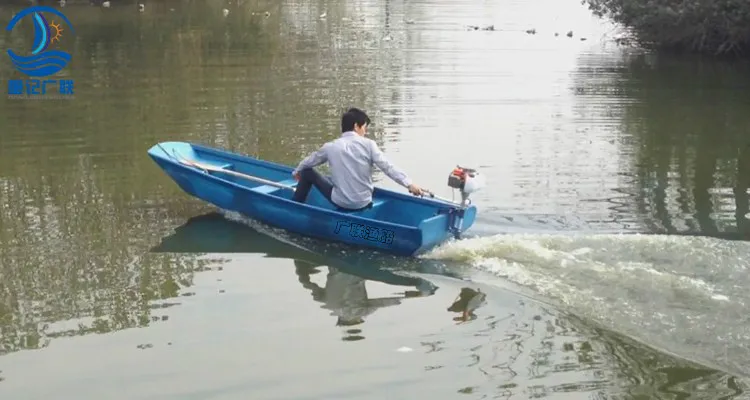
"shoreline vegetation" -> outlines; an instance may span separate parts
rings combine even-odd
[[[608,18],[628,29],[631,36],[628,40],[640,46],[667,53],[696,54],[725,58],[750,58],[750,0],[686,0],[682,1],[668,0],[581,0],[599,18]]]

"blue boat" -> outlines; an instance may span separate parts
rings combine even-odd
[[[457,238],[474,224],[477,210],[468,199],[469,194],[482,186],[481,177],[476,171],[457,167],[449,177],[449,186],[460,189],[462,200],[458,203],[433,195],[421,197],[376,187],[373,194],[373,204],[371,208],[355,212],[339,212],[314,186],[310,192],[306,204],[291,200],[296,183],[292,176],[292,167],[197,144],[185,142],[161,142],[150,148],[147,153],[181,189],[193,196],[225,210],[234,211],[269,225],[310,237],[373,249],[400,256],[413,256],[427,251],[453,237]]]

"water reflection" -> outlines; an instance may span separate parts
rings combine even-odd
[[[116,182],[100,183],[82,167],[75,178],[68,176],[60,177],[55,184],[43,176],[33,180],[9,179],[0,182],[0,265],[0,355],[24,349],[38,349],[46,347],[54,337],[102,333],[149,325],[152,317],[151,301],[178,296],[179,288],[191,285],[194,271],[205,267],[205,262],[190,256],[177,257],[170,254],[143,254],[140,245],[158,239],[159,230],[141,230],[142,221],[172,221],[180,212],[178,207],[170,212],[151,207],[121,207],[120,190],[107,191],[107,183],[117,187]]]
[[[627,194],[630,200],[622,201],[622,194],[612,193],[617,202],[611,208],[624,218],[633,215],[638,216],[637,224],[654,233],[681,234],[700,234],[732,239],[750,240],[750,205],[748,199],[750,191],[750,116],[747,112],[750,101],[748,63],[735,63],[677,58],[644,54],[617,55],[582,56],[575,86],[577,97],[588,105],[598,98],[604,104],[597,112],[620,120],[619,127],[625,135],[619,139],[621,157],[632,164],[621,173],[625,183],[616,191]]]
[[[164,238],[152,251],[158,252],[189,253],[262,253],[269,257],[293,259],[295,271],[302,286],[311,292],[313,300],[322,303],[322,308],[331,310],[331,315],[336,316],[336,326],[345,327],[348,334],[343,340],[359,340],[364,339],[361,328],[351,328],[365,323],[365,317],[372,314],[381,308],[399,305],[404,299],[429,296],[435,293],[437,287],[427,280],[420,277],[403,275],[384,269],[362,257],[360,252],[345,254],[334,251],[315,252],[297,245],[280,241],[259,232],[245,225],[227,220],[219,213],[210,213],[190,218],[184,225],[175,229],[175,233]],[[395,296],[371,298],[368,294],[366,286],[367,281],[414,288],[399,293]],[[321,272],[319,268],[325,266],[329,270],[323,287],[312,281],[311,276]]]
[[[435,291],[406,290],[398,296],[370,298],[366,286],[367,280],[362,277],[343,272],[335,267],[329,267],[324,288],[311,281],[310,276],[320,272],[317,267],[304,261],[295,259],[294,262],[299,281],[305,289],[309,290],[314,300],[321,303],[323,308],[331,310],[331,315],[336,316],[336,326],[345,327],[347,335],[342,340],[351,341],[364,339],[361,327],[352,328],[365,322],[365,317],[372,314],[381,308],[399,305],[404,299],[431,295]],[[391,276],[400,278],[401,282],[395,283],[391,279],[388,283],[392,285],[397,284],[418,288],[424,281],[417,278]]]
[[[427,365],[425,369],[433,381],[477,382],[476,384],[453,389],[459,392],[500,399],[561,397],[570,398],[675,399],[743,399],[747,391],[747,384],[739,377],[709,368],[665,354],[622,335],[567,313],[552,312],[522,302],[511,314],[501,317],[489,316],[478,319],[466,326],[466,334],[458,336],[451,332],[434,335],[424,343]],[[496,309],[487,312],[494,314]]]
[[[566,362],[550,365],[552,371],[566,371],[573,365],[568,362],[579,362],[581,367],[592,370],[593,379],[588,382],[583,381],[575,385],[563,384],[546,388],[545,392],[567,392],[584,389],[594,389],[608,379],[615,387],[597,394],[608,398],[619,394],[625,398],[672,399],[703,399],[708,398],[741,399],[747,388],[736,376],[681,359],[667,355],[618,333],[600,327],[572,315],[566,315],[555,320],[553,325],[547,324],[547,332],[563,339],[559,350]],[[608,368],[600,373],[594,372],[596,365],[607,364]],[[576,335],[576,339],[571,340],[570,335]]]
[[[61,49],[74,53],[71,66],[60,75],[75,80],[76,102],[37,102],[9,100],[0,95],[0,125],[5,133],[0,138],[0,169],[3,175],[36,177],[52,173],[51,165],[34,163],[40,158],[53,160],[57,171],[67,171],[82,159],[100,163],[100,174],[126,179],[120,171],[124,164],[133,170],[132,177],[149,176],[151,165],[144,151],[155,142],[166,140],[189,140],[292,164],[339,132],[339,117],[343,109],[356,103],[378,118],[380,105],[399,93],[392,85],[375,84],[383,79],[397,82],[401,60],[387,48],[374,57],[368,57],[370,37],[381,37],[371,33],[385,9],[379,5],[356,11],[367,23],[358,22],[357,30],[342,26],[341,17],[352,12],[343,2],[330,9],[329,19],[338,21],[332,25],[309,19],[309,8],[318,7],[304,2],[276,2],[264,0],[252,2],[231,2],[229,16],[222,15],[223,4],[205,1],[153,3],[141,14],[133,7],[66,6],[64,11],[77,30],[60,44]],[[29,48],[34,35],[12,34],[0,36],[0,47]],[[0,63],[0,81],[20,77],[8,62]],[[6,24],[18,7],[0,5],[0,25]],[[324,70],[318,65],[336,59],[333,70]],[[370,68],[359,68],[361,59],[370,59]],[[382,133],[375,130],[372,137],[382,144]],[[355,47],[341,47],[343,41]]]
[[[454,301],[447,309],[447,311],[455,313],[461,313],[461,317],[455,317],[454,320],[465,322],[469,320],[475,320],[477,316],[474,311],[486,303],[486,294],[481,292],[481,288],[476,290],[469,287],[463,287],[458,296]]]

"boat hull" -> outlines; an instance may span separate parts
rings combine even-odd
[[[377,187],[373,194],[373,207],[365,211],[340,213],[322,195],[315,187],[311,190],[306,204],[291,201],[292,191],[256,182],[221,172],[205,171],[182,162],[184,160],[253,176],[294,187],[296,183],[291,177],[292,167],[186,142],[164,142],[153,146],[147,151],[153,161],[186,193],[222,209],[236,212],[258,221],[302,235],[373,249],[400,256],[413,256],[424,252],[453,237],[450,229],[452,206],[441,202],[404,194]],[[464,231],[474,223],[477,208],[471,206],[465,210],[462,227]]]

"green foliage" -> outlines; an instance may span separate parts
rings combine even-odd
[[[644,45],[665,50],[723,55],[745,56],[750,55],[750,1],[746,0],[581,0],[599,17],[608,17],[631,29],[637,41]]]

